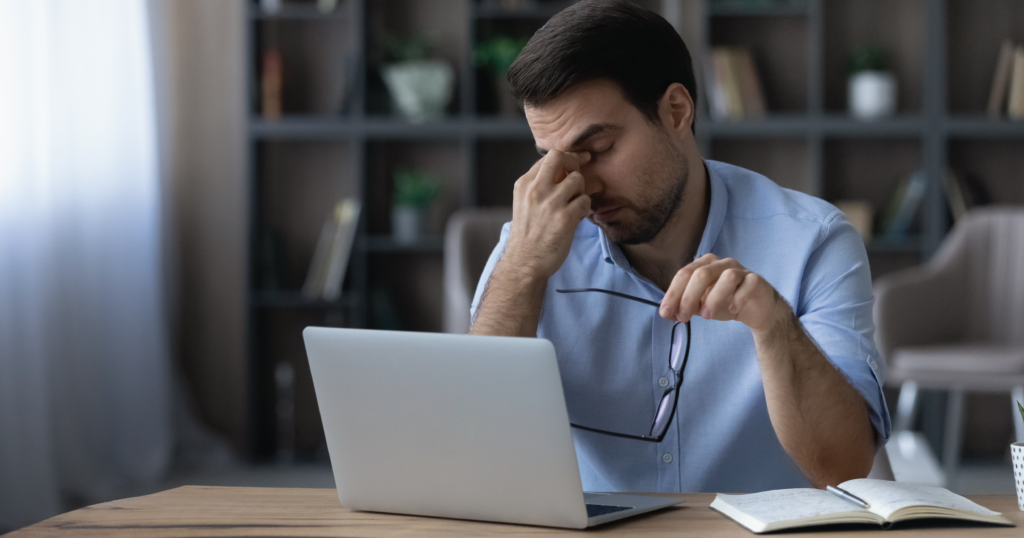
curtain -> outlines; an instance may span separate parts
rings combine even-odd
[[[146,2],[137,0],[0,0],[0,529],[17,528],[57,514],[69,503],[91,503],[118,497],[134,485],[158,480],[166,471],[172,452],[170,369],[162,275],[160,193],[151,49]]]

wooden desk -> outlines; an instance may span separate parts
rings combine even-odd
[[[4,538],[122,536],[170,537],[223,536],[277,536],[400,537],[495,536],[559,536],[589,534],[656,537],[665,536],[751,537],[756,535],[708,508],[714,494],[684,494],[685,505],[598,527],[592,530],[580,531],[350,511],[340,506],[334,489],[237,488],[187,486],[155,494],[95,505],[64,514],[9,534]],[[928,525],[887,531],[884,537],[891,537],[893,532],[903,536],[960,536],[971,534],[974,538],[1024,536],[1024,512],[1019,511],[1014,496],[972,496],[972,500],[1002,513],[1017,524],[1017,528],[964,525],[953,527]],[[882,532],[874,527],[861,526],[854,530],[800,533],[801,537],[822,536],[833,538],[849,536],[866,537],[867,533]]]

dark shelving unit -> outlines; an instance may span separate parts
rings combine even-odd
[[[281,360],[293,363],[299,376],[308,376],[300,334],[303,324],[370,327],[386,322],[410,330],[440,330],[442,233],[445,218],[460,207],[511,205],[511,183],[537,159],[524,117],[499,117],[482,97],[481,73],[473,66],[473,42],[496,32],[534,29],[571,2],[536,0],[510,11],[494,0],[339,0],[336,10],[324,15],[311,3],[287,3],[277,14],[264,13],[255,1],[249,2],[248,123],[250,176],[249,369],[249,455],[256,460],[273,454],[273,367]],[[895,176],[923,168],[932,181],[916,231],[904,241],[877,238],[866,245],[875,275],[926,259],[936,249],[950,226],[940,185],[948,166],[973,167],[992,175],[990,189],[996,202],[1024,203],[1024,181],[1004,169],[1024,170],[1023,122],[989,119],[983,116],[991,69],[978,81],[974,70],[980,59],[991,57],[992,69],[1001,37],[1024,40],[1024,21],[999,23],[1007,34],[948,47],[951,35],[961,39],[988,20],[971,10],[972,0],[793,0],[789,1],[645,0],[641,4],[679,18],[674,25],[698,27],[698,37],[687,39],[697,69],[707,48],[721,44],[752,46],[768,96],[769,115],[756,121],[712,122],[703,104],[698,113],[697,137],[704,155],[751,168],[785,185],[834,201],[843,198],[868,198],[879,212]],[[411,123],[389,114],[377,73],[381,56],[374,46],[377,31],[420,32],[438,38],[440,54],[457,68],[455,95],[449,115],[434,121]],[[852,119],[843,110],[841,59],[857,42],[880,42],[894,48],[901,103],[897,116],[869,123]],[[363,210],[342,298],[335,302],[305,300],[299,291],[322,223],[334,202],[344,196],[360,196]],[[413,164],[445,177],[445,194],[435,208],[428,236],[410,244],[395,243],[389,232],[390,174],[395,163]],[[286,101],[284,116],[272,121],[259,116],[259,69],[265,44],[272,38],[279,40],[284,56]],[[306,395],[296,413],[304,414],[299,454],[316,454],[319,422],[314,400]],[[267,233],[277,236],[285,254],[277,287],[267,290],[262,250]],[[1001,17],[1015,0],[984,0],[977,10]],[[324,90],[341,78],[344,91],[333,107],[324,107]],[[401,298],[405,319],[390,311]],[[697,75],[702,103],[706,103],[702,72]],[[311,386],[304,377],[297,387]]]

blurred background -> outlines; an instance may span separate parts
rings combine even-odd
[[[474,285],[480,269],[464,258],[486,256],[492,245],[465,247],[448,219],[512,205],[512,184],[538,158],[525,117],[508,95],[505,71],[534,30],[571,2],[550,0],[0,0],[0,267],[0,533],[88,504],[190,484],[334,487],[300,331],[309,325],[457,332],[468,329],[466,282]],[[673,24],[690,48],[698,78],[698,138],[705,156],[761,172],[783,186],[819,196],[839,206],[863,234],[875,280],[931,261],[954,226],[983,205],[1024,205],[1024,24],[1024,4],[1015,0],[638,0]],[[940,484],[962,493],[1011,493],[1009,446],[1015,435],[1011,392],[1024,399],[1024,358],[1011,349],[1002,383],[973,390],[905,375],[885,389],[893,414],[903,400],[906,436],[889,448],[897,478]],[[1010,307],[1024,313],[1019,293]],[[951,308],[948,320],[967,315]]]

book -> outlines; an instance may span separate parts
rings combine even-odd
[[[320,234],[302,291],[304,297],[311,300],[320,299],[334,301],[339,300],[350,253],[354,242],[361,204],[357,198],[347,198],[338,202],[331,214],[326,220]]]
[[[735,120],[743,118],[744,114],[743,103],[735,68],[733,67],[732,53],[731,49],[720,47],[713,50],[714,63],[714,67],[716,74],[716,80],[722,85],[726,99],[727,109],[727,118]]]
[[[891,240],[901,240],[905,238],[921,204],[927,192],[928,182],[927,173],[919,169],[907,178],[902,179],[891,198],[884,214],[882,223],[880,227],[882,233]]]
[[[960,221],[972,208],[990,203],[990,197],[984,185],[975,177],[970,174],[950,169],[947,172],[944,190],[951,215],[954,222]]]
[[[736,78],[739,82],[740,92],[743,104],[744,116],[750,118],[759,118],[764,116],[766,111],[764,95],[760,80],[758,76],[753,56],[750,50],[746,48],[739,48],[731,51],[732,65],[736,72]]]
[[[1013,64],[1014,50],[1014,46],[1012,40],[1006,39],[1001,45],[994,74],[987,107],[987,114],[989,118],[996,119],[1000,117],[1003,111],[1010,82],[1010,76]]]
[[[322,296],[326,301],[335,301],[340,299],[343,282],[355,236],[361,205],[359,200],[354,198],[348,198],[338,203],[335,209],[335,218],[337,222],[337,226],[331,247],[331,251],[324,277],[324,282]]]
[[[741,47],[714,47],[704,59],[705,78],[709,100],[709,112],[715,120],[738,120],[746,118],[756,118],[764,116],[766,109],[765,99],[762,84],[757,72],[753,55],[749,49]]]
[[[863,508],[858,504],[822,490],[808,488],[779,490],[743,495],[718,494],[710,507],[755,533],[761,533],[787,529],[820,525],[851,523],[877,524],[887,529],[897,522],[925,518],[944,518],[1012,526],[1012,522],[1001,515],[943,488],[872,479],[855,479],[840,484],[840,488],[868,503],[869,508]]]
[[[264,118],[269,119],[278,119],[282,114],[283,61],[281,53],[277,49],[271,48],[264,51],[263,58],[261,85],[261,111]]]
[[[1019,120],[1024,119],[1024,46],[1019,45],[1014,49],[1013,56],[1013,65],[1008,97],[1007,114],[1010,119]]]
[[[705,80],[707,91],[708,111],[713,120],[723,120],[728,119],[728,100],[723,80],[721,78],[715,68],[714,57],[714,53],[708,53],[704,55],[704,66]]]

